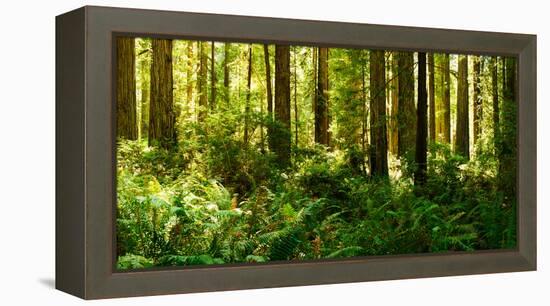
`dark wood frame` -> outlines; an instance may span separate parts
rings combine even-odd
[[[267,18],[87,6],[58,16],[56,22],[56,288],[85,299],[289,286],[472,274],[536,270],[536,36],[531,35],[361,24]],[[162,270],[116,272],[113,253],[115,192],[114,179],[113,70],[113,38],[120,35],[199,39],[220,41],[261,42],[393,50],[405,50],[515,56],[518,60],[518,240],[517,249],[507,250],[353,258],[338,260],[231,265]]]

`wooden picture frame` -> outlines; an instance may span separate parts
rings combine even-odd
[[[86,6],[59,16],[56,20],[56,289],[87,299],[290,286],[505,272],[536,270],[536,36],[531,35],[315,21],[131,9]],[[512,56],[518,58],[518,168],[517,249],[505,250],[386,256],[297,262],[274,262],[263,264],[237,264],[216,266],[117,272],[114,263],[114,223],[115,201],[113,101],[113,42],[117,35],[199,39],[238,42],[298,43],[302,45],[459,53]]]

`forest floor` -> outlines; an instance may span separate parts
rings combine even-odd
[[[119,269],[132,269],[156,266],[258,262],[383,255],[507,248],[515,247],[515,199],[508,199],[497,187],[494,162],[483,157],[468,161],[452,153],[447,145],[435,145],[430,148],[428,178],[423,188],[413,186],[411,166],[403,159],[392,159],[389,178],[371,178],[363,170],[363,166],[354,165],[345,151],[318,148],[294,155],[292,168],[282,169],[275,167],[269,155],[255,150],[227,150],[222,154],[212,147],[199,153],[173,152],[148,146],[139,141],[121,141],[118,146],[117,175],[117,248]]]

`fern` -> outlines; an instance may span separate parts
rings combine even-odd
[[[268,246],[268,257],[272,260],[286,260],[291,259],[294,255],[297,248],[301,240],[298,237],[299,229],[288,229],[286,228],[278,231],[265,234],[259,237],[259,240]]]
[[[259,263],[268,261],[269,260],[265,257],[264,256],[248,255],[246,258],[246,262],[257,262]]]
[[[174,266],[197,265],[204,265],[219,264],[223,264],[224,262],[221,258],[213,258],[209,255],[188,256],[172,255],[168,255],[160,258],[159,261],[159,265],[164,266]]]
[[[331,253],[325,257],[328,258],[332,258],[349,257],[356,256],[365,255],[365,250],[363,247],[357,246],[349,246],[351,247],[346,247]]]
[[[119,256],[117,262],[117,269],[123,270],[130,269],[139,269],[148,268],[154,266],[153,261],[142,256],[132,254],[128,254],[123,256]]]

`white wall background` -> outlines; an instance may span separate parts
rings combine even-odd
[[[180,295],[95,301],[88,304],[99,305],[336,305],[528,305],[550,305],[549,241],[549,210],[546,205],[550,197],[549,179],[550,163],[544,157],[550,154],[547,133],[550,133],[549,107],[550,35],[549,9],[545,7],[545,1],[523,0],[508,1],[454,0],[411,1],[403,0],[382,1],[348,0],[311,1],[307,0],[206,0],[176,1],[163,0],[149,1],[80,1],[63,0],[49,1],[7,0],[0,3],[0,280],[0,305],[81,305],[83,301],[53,289],[54,277],[54,186],[55,170],[54,123],[55,53],[54,16],[86,4],[217,13],[399,25],[526,33],[538,34],[538,160],[539,220],[538,224],[539,271],[535,272],[377,282]]]

